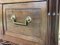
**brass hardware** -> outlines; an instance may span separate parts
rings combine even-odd
[[[17,25],[28,26],[29,22],[30,24],[32,20],[30,16],[27,16],[24,22],[22,23],[16,21],[16,17],[17,16],[13,15],[12,14],[11,19],[13,22],[13,23]]]

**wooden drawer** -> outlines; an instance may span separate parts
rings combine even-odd
[[[6,35],[14,36],[14,37],[21,38],[21,39],[24,39],[29,41],[37,42],[40,43],[41,45],[44,45],[45,42],[46,34],[47,34],[47,5],[46,5],[46,2],[29,2],[29,3],[5,4],[3,10],[5,12],[3,14],[4,14],[4,23],[5,25],[4,26],[5,26],[5,33]],[[41,43],[42,42],[42,43]]]

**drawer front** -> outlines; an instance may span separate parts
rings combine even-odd
[[[40,37],[40,31],[41,33],[40,28],[40,16],[41,18],[40,13],[40,9],[34,9],[30,8],[32,9],[9,9],[11,10],[8,9],[6,13],[8,14],[6,14],[7,16],[7,30],[9,31],[16,32],[14,33],[21,34],[29,36],[33,36]],[[16,16],[16,22],[14,24],[13,19],[10,19],[14,17],[13,16]],[[32,18],[30,20],[32,21],[29,23],[25,21],[27,19],[28,21],[28,18]],[[12,13],[12,11],[13,11],[13,12]],[[9,30],[9,29],[10,29],[11,30]],[[32,33],[33,32],[35,33]]]
[[[44,44],[46,33],[47,32],[47,10],[46,9],[47,6],[46,6],[46,2],[31,2],[31,3],[6,4],[6,5],[4,5],[4,18],[5,18],[5,29],[7,30],[5,32],[6,32],[6,34],[11,35],[11,36],[14,36],[19,38],[25,39],[25,40],[34,41],[34,42],[40,42],[41,44]],[[43,42],[43,43],[41,43],[41,42]],[[42,41],[40,42],[40,41]]]

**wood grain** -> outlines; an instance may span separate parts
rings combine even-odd
[[[8,35],[4,35],[2,39],[8,41],[10,41],[17,44],[22,45],[42,45],[43,43],[42,44],[30,41],[25,40],[20,38],[18,38]]]
[[[18,2],[22,2],[33,1],[45,1],[43,0],[0,0],[0,3],[7,3]]]
[[[46,38],[47,38],[47,5],[46,5],[46,2],[32,2],[32,3],[20,3],[20,4],[6,4],[6,5],[5,4],[3,10],[4,10],[4,13],[3,14],[4,14],[4,26],[5,28],[4,28],[6,33],[5,35],[8,35],[9,34],[10,36],[16,37],[17,39],[20,38],[25,40],[32,41],[32,42],[35,42],[38,43],[39,42],[39,45],[45,45],[46,42]],[[38,18],[37,17],[34,17],[34,15],[32,15],[34,19],[35,18],[36,22],[34,20],[33,23],[36,23],[36,24],[34,24],[34,26],[32,26],[32,24],[31,24],[31,27],[29,31],[28,30],[27,28],[29,28],[28,25],[27,28],[24,29],[25,26],[18,26],[17,27],[12,22],[9,22],[10,21],[10,18],[11,16],[9,16],[9,13],[11,14],[10,12],[12,11],[10,10],[10,12],[7,11],[7,14],[6,14],[6,11],[7,9],[12,9],[14,14],[17,14],[16,16],[18,17],[17,19],[18,19],[18,23],[21,20],[21,16],[22,16],[22,19],[24,19],[25,16],[26,16],[26,14],[29,14],[29,10],[28,13],[27,12],[25,12],[21,14],[25,14],[25,15],[20,15],[21,13],[19,13],[20,11],[17,11],[13,9],[27,9],[27,8],[31,8],[32,9],[33,8],[34,9],[34,8],[37,8],[38,9],[39,8],[40,11],[39,11],[40,14],[38,16],[41,16]],[[25,31],[22,31],[27,34],[24,34],[24,37],[23,37],[23,33],[22,34],[17,32],[21,32],[22,30],[25,30]],[[36,27],[36,31],[34,26],[37,26],[36,24],[40,25],[40,27],[38,26],[38,28]],[[19,35],[19,34],[22,35],[21,37],[20,36],[17,36],[17,34]],[[40,21],[40,24],[39,23],[37,23],[37,21],[39,22]],[[33,39],[33,38],[37,37],[36,39]],[[36,10],[38,15],[38,11]],[[18,27],[22,27],[22,28],[18,28]],[[35,35],[37,31],[37,35]],[[38,30],[38,28],[41,28]],[[24,38],[24,37],[27,37],[27,38]],[[37,18],[38,20],[36,20]],[[12,32],[14,33],[12,34]],[[15,36],[14,34],[16,34]],[[40,36],[39,38],[38,36]],[[11,33],[8,33],[11,32]],[[27,37],[28,34],[28,37]],[[30,13],[31,14],[31,12]],[[11,28],[11,27],[13,27]],[[17,28],[15,29],[15,28]],[[32,31],[30,32],[30,31]],[[39,31],[41,31],[39,32]],[[30,37],[28,38],[28,37]],[[34,41],[34,40],[36,40]],[[18,5],[18,6],[17,6]],[[33,11],[32,11],[33,12]],[[32,14],[33,14],[33,13]],[[36,13],[35,13],[36,14]],[[18,14],[19,14],[19,15]],[[10,23],[11,23],[11,24]],[[12,24],[12,25],[11,25]],[[8,25],[8,26],[7,26]],[[33,29],[32,29],[33,28]],[[26,29],[26,30],[25,29]],[[35,31],[35,32],[34,32]],[[40,34],[39,33],[40,33]],[[38,35],[39,34],[39,35]],[[8,36],[7,36],[8,37]],[[4,37],[5,38],[5,37]],[[13,40],[14,40],[14,39]],[[29,39],[29,40],[28,39]],[[39,40],[40,39],[40,40]],[[42,41],[41,41],[42,40]]]

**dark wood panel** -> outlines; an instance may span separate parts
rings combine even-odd
[[[59,18],[58,20],[59,16],[57,13],[58,13],[58,4],[59,0],[48,0],[49,4],[48,2],[49,6],[48,10],[49,8],[48,12],[51,14],[48,16],[48,21],[49,19],[48,24],[48,28],[49,30],[48,31],[49,35],[48,33],[49,37],[49,41],[48,41],[50,45],[58,45],[58,28],[59,22],[58,24],[59,20],[58,22]],[[53,4],[53,2],[54,2],[54,3]],[[54,15],[54,13],[55,13],[55,14]]]

